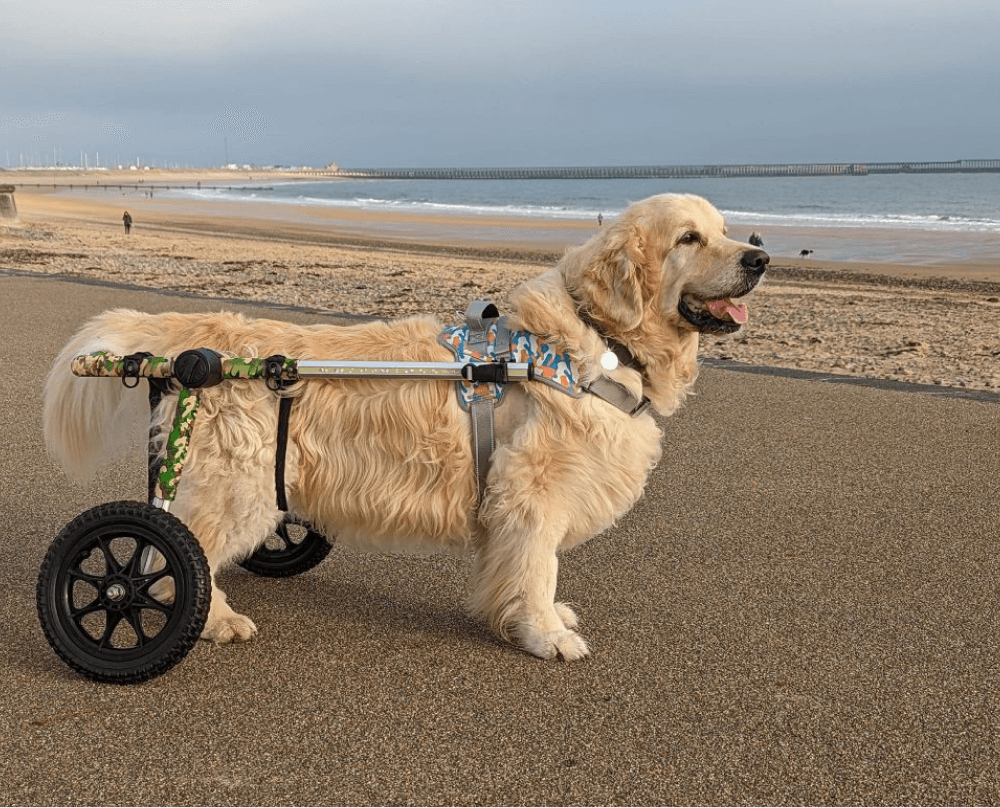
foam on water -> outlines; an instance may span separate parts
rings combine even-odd
[[[178,190],[170,194],[188,198],[285,206],[287,212],[306,205],[330,209],[417,214],[441,217],[501,218],[558,221],[613,219],[632,202],[659,193],[691,193],[706,197],[721,210],[732,228],[762,231],[769,246],[786,243],[798,253],[811,240],[830,246],[821,257],[837,260],[864,258],[887,260],[908,255],[914,238],[921,240],[920,262],[991,257],[1000,237],[1000,174],[883,175],[860,177],[598,180],[365,180],[293,181],[224,189]]]

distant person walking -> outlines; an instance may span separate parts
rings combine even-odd
[[[128,235],[130,232],[132,224],[132,218],[128,211],[126,210],[123,215],[122,219],[126,235]]]
[[[602,226],[603,222],[603,214],[599,213],[597,218],[599,226],[599,227]]]

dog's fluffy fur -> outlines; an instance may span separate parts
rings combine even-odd
[[[660,454],[660,431],[650,411],[634,418],[592,395],[574,398],[540,383],[512,384],[497,414],[497,442],[483,502],[478,505],[468,415],[459,407],[453,383],[418,381],[315,380],[294,385],[286,477],[290,510],[320,531],[343,542],[391,550],[474,551],[470,604],[499,634],[541,658],[579,659],[589,652],[572,609],[556,601],[557,553],[604,531],[635,504]],[[708,302],[741,297],[754,288],[766,266],[767,254],[726,237],[723,217],[699,197],[662,195],[635,204],[586,243],[569,251],[554,269],[515,290],[509,300],[511,328],[528,330],[574,356],[584,382],[603,374],[650,400],[662,416],[676,411],[695,379],[698,331],[735,331],[739,323],[709,314]],[[64,347],[47,379],[44,408],[45,436],[50,453],[73,477],[88,478],[116,439],[125,409],[143,410],[146,396],[126,390],[118,379],[78,379],[70,373],[70,358],[102,348],[120,355],[143,351],[169,356],[197,346],[237,355],[283,354],[298,359],[453,361],[451,353],[437,342],[441,324],[427,316],[347,327],[303,326],[230,314],[149,314],[119,309],[94,317]],[[214,575],[221,565],[253,553],[280,521],[273,488],[278,402],[262,382],[227,382],[202,392],[189,458],[173,508],[202,544]],[[249,618],[235,612],[215,585],[204,637],[219,642],[249,639],[257,629]],[[625,345],[644,367],[603,370],[599,361],[610,339]],[[165,398],[153,419],[168,430],[177,396]]]

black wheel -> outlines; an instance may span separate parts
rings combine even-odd
[[[289,515],[253,554],[239,563],[247,570],[257,575],[269,577],[288,577],[300,574],[316,566],[324,560],[331,550],[332,546],[325,536],[316,532]]]
[[[210,570],[202,549],[185,525],[173,515],[145,503],[123,501],[103,504],[79,515],[62,530],[50,547],[41,568],[37,589],[37,607],[43,630],[52,648],[71,668],[96,681],[133,684],[162,674],[179,662],[197,642],[207,620],[211,596]]]

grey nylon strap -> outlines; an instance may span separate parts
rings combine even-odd
[[[494,402],[491,398],[474,400],[470,405],[475,468],[479,502],[483,498],[492,455],[495,448],[494,425]]]
[[[583,389],[621,410],[632,417],[636,417],[646,411],[650,405],[650,400],[645,397],[638,398],[622,385],[607,377],[599,377]]]
[[[484,346],[489,328],[489,320],[499,317],[499,311],[494,304],[484,301],[473,301],[466,310],[466,323],[469,329],[468,342],[478,346],[480,339]]]
[[[472,425],[473,450],[479,501],[483,498],[492,455],[495,448],[494,423],[494,413],[495,403],[492,393],[484,397],[476,396],[469,405]],[[466,312],[466,321],[468,329],[467,342],[468,350],[486,354],[488,345],[489,321],[498,317],[499,313],[495,305],[484,301],[476,301],[470,304]],[[497,346],[502,346],[501,336],[498,332]],[[509,333],[506,339],[509,346]]]

